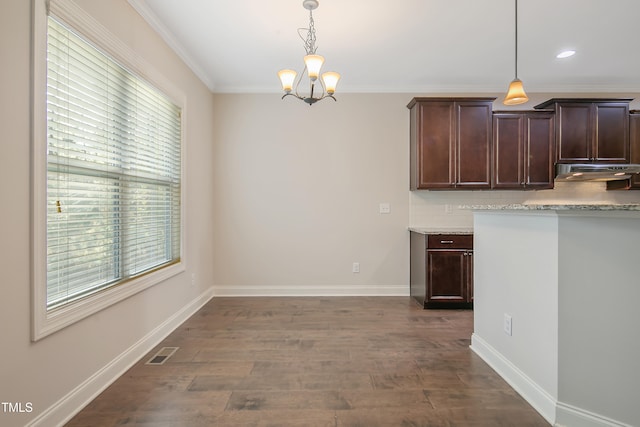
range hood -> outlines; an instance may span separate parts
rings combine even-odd
[[[629,179],[634,175],[640,174],[640,164],[556,164],[556,180],[571,181],[608,181]]]

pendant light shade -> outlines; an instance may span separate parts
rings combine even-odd
[[[321,68],[324,62],[324,57],[315,54],[311,54],[304,57],[304,62],[307,68],[308,75],[311,80],[314,81],[318,78]]]
[[[278,75],[281,81],[282,88],[286,93],[290,93],[293,87],[294,82],[297,75],[297,71],[286,69],[278,71]]]
[[[526,103],[529,99],[524,90],[523,85],[521,80],[516,78],[510,83],[507,94],[503,102],[504,105],[516,105]]]
[[[332,72],[326,72],[322,74],[322,77],[327,93],[331,95],[331,94],[335,93],[336,88],[338,82],[340,78],[340,74],[336,72],[330,71]]]
[[[503,102],[504,105],[516,105],[526,103],[529,99],[524,90],[523,83],[518,77],[518,4],[518,0],[515,0],[515,79],[510,83],[507,94]]]

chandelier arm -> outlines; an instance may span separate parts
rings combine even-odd
[[[322,89],[322,96],[319,98],[322,99],[329,94],[328,93],[326,90],[325,84],[323,78],[322,80],[322,76],[319,76],[318,81],[319,79]]]
[[[338,101],[337,100],[334,96],[329,94],[326,94],[319,98],[316,98],[316,101],[324,100],[325,99],[330,98],[334,100],[334,101]]]
[[[305,99],[296,94],[289,92],[290,93],[286,93],[280,98],[283,99],[288,96],[292,96],[298,99],[303,100]]]
[[[298,88],[302,80],[302,77],[306,74],[308,75],[306,64],[300,74],[296,76],[296,82],[294,86],[295,93],[296,97],[300,99],[304,99],[305,98],[301,96],[298,91]]]
[[[317,98],[308,97],[306,98],[294,93],[286,93],[280,98],[283,99],[288,96],[293,96],[293,97],[306,102],[309,104],[312,104],[327,98],[330,98],[337,102],[337,98],[330,94],[325,94],[324,96]]]

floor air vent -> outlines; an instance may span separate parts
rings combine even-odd
[[[168,359],[180,348],[178,347],[163,347],[150,359],[145,363],[148,365],[163,365],[166,361]]]

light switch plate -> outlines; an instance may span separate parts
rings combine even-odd
[[[504,331],[508,336],[512,336],[512,318],[509,314],[505,313],[504,316],[504,323],[503,327]]]
[[[382,214],[389,214],[390,212],[390,204],[388,203],[380,203],[379,208],[379,213]]]

